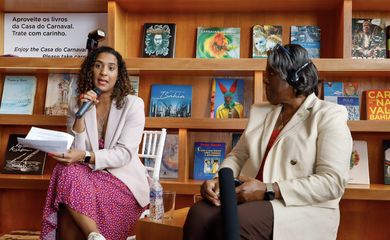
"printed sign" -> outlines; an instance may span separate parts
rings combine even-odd
[[[4,54],[10,54],[22,57],[53,57],[62,58],[83,57],[87,55],[86,45],[88,33],[96,29],[101,29],[106,32],[107,26],[107,13],[6,13],[4,16]]]

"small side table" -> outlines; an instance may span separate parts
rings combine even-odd
[[[175,210],[174,214],[173,219],[169,220],[163,220],[163,222],[154,222],[148,219],[150,218],[145,218],[138,220],[136,227],[136,240],[156,240],[161,239],[178,240],[182,240],[183,236],[183,226],[187,216],[190,207]]]

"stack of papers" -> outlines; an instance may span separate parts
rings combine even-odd
[[[41,150],[42,151],[50,153],[65,153],[71,146],[75,137],[65,132],[51,130],[34,127],[32,127],[26,137],[27,138],[17,138],[19,143],[26,147],[28,147]]]

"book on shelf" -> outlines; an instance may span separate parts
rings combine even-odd
[[[149,116],[152,117],[179,117],[186,118],[191,117],[192,109],[192,85],[159,84],[153,84],[151,91],[150,107]]]
[[[225,143],[221,142],[194,142],[194,171],[193,178],[196,180],[207,180],[212,178],[218,171],[220,165],[225,157]]]
[[[366,94],[366,104],[367,120],[390,120],[390,90],[387,90],[383,89],[381,90],[367,90],[365,96]]]
[[[367,141],[355,140],[353,142],[353,148],[350,160],[350,164],[349,177],[348,184],[352,184],[370,185],[368,156]]]
[[[239,140],[242,134],[243,133],[232,133],[232,149],[235,147]]]
[[[244,80],[242,79],[216,78],[212,79],[210,110],[210,118],[244,118],[244,104],[243,106],[244,98]]]
[[[255,58],[267,58],[267,51],[274,48],[277,44],[282,44],[282,26],[272,25],[254,25],[252,31],[252,46],[252,57]]]
[[[298,44],[305,48],[308,52],[310,58],[320,58],[320,48],[321,34],[320,27],[316,26],[291,26],[291,30],[290,41],[293,44]]]
[[[36,89],[37,82],[37,78],[34,76],[5,76],[5,78],[2,97],[0,109],[0,114],[32,114],[34,105]]]
[[[129,79],[131,87],[133,91],[133,95],[138,96],[139,90],[139,76],[129,76]]]
[[[212,27],[198,27],[197,30],[196,56],[196,58],[240,58],[240,28],[234,28]]]
[[[176,28],[176,24],[172,23],[144,23],[144,33],[142,51],[142,57],[146,57],[169,58],[173,58],[175,54],[175,48]]]
[[[384,19],[369,19],[353,18],[352,21],[352,58],[359,59],[384,59],[386,56],[386,47],[385,24]]]
[[[333,102],[345,106],[348,112],[348,120],[360,120],[360,108],[359,87],[357,82],[330,82],[326,81],[323,86],[324,92],[324,100],[326,101]]]
[[[7,148],[5,152],[4,163],[1,173],[10,174],[21,174],[42,175],[44,170],[45,163],[47,154],[43,152],[36,149],[25,147],[17,142],[17,137],[24,137],[27,135],[19,134],[10,134],[8,140]]]
[[[384,161],[384,183],[386,184],[390,184],[390,140],[384,140],[383,143]]]
[[[76,95],[76,87],[78,79],[79,74],[61,73],[52,73],[48,75],[48,82],[46,91],[45,110],[45,115],[51,115],[66,116],[68,112],[68,105],[71,97]]]
[[[163,154],[162,159],[160,171],[160,178],[165,179],[177,179],[178,177],[178,167],[179,163],[178,158],[179,142],[178,135],[176,134],[167,134],[164,146]],[[154,159],[146,158],[144,162],[145,166],[152,167],[154,166]]]

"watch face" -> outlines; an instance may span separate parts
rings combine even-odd
[[[270,191],[269,192],[265,192],[265,200],[273,200],[275,197],[275,193]]]

